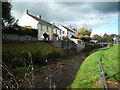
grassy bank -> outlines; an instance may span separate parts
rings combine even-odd
[[[107,80],[111,81],[115,81],[116,82],[120,81],[120,79],[118,77],[118,59],[119,59],[118,56],[118,45],[116,45],[112,47],[108,47],[100,50],[94,53],[87,57],[80,67],[78,72],[77,73],[76,77],[74,81],[71,86],[71,88],[93,88],[100,87],[102,86],[96,83],[97,82],[98,82],[100,77],[99,72],[99,65],[98,58],[102,58],[104,60],[102,60],[104,71],[107,72]],[[119,49],[120,51],[120,48]]]
[[[44,54],[50,53],[54,51],[56,52],[60,52],[62,50],[60,49],[55,47],[49,44],[41,42],[37,42],[33,43],[21,44],[3,44],[2,47],[2,52],[4,56],[4,54],[10,57],[14,56],[23,51],[25,52],[29,52],[34,53],[40,51]]]
[[[20,67],[24,67],[30,65],[32,60],[33,62],[33,64],[37,65],[41,65],[45,63],[46,59],[48,61],[50,61],[50,59],[56,59],[54,58],[59,57],[62,52],[62,50],[61,49],[51,45],[47,43],[41,42],[36,42],[32,43],[22,44],[15,43],[17,44],[3,44],[2,47],[2,54],[3,62],[12,68]]]

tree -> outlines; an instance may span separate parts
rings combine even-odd
[[[117,35],[116,34],[112,34],[108,35],[109,34],[104,34],[102,38],[102,42],[113,42],[113,37]]]
[[[101,41],[102,39],[102,37],[97,34],[96,34],[92,36],[92,39],[95,40]]]
[[[13,21],[14,23],[14,18],[11,14],[11,10],[12,6],[10,2],[2,2],[2,25],[8,26],[12,25]]]
[[[79,29],[76,33],[76,37],[77,37],[83,40],[84,41],[89,42],[91,38],[90,37],[92,29],[88,29],[87,27],[83,27]]]

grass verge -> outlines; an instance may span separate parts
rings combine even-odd
[[[119,82],[120,80],[118,77],[118,61],[120,58],[118,56],[118,51],[119,49],[120,51],[120,47],[118,50],[118,46],[119,45],[115,45],[111,47],[104,48],[94,53],[87,57],[80,67],[78,72],[77,73],[76,77],[74,81],[71,85],[70,87],[73,88],[101,88],[101,85],[100,85],[95,82],[98,82],[100,77],[99,72],[99,65],[98,58],[102,58],[103,59],[102,62],[104,70],[107,74],[106,80],[107,78],[107,80]]]

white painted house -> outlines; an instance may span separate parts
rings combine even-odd
[[[70,27],[66,27],[62,25],[59,25],[58,28],[60,28],[62,31],[62,38],[64,35],[64,37],[68,36],[66,37],[71,38],[73,34],[74,37],[75,35],[75,30],[74,30]]]
[[[33,29],[37,29],[38,31],[38,40],[43,40],[44,39],[43,34],[46,33],[49,35],[49,39],[52,40],[53,38],[53,33],[58,35],[59,36],[55,39],[61,39],[62,30],[53,24],[50,23],[45,21],[43,19],[42,20],[40,15],[34,16],[28,13],[28,10],[25,10],[23,16],[19,19],[18,24],[19,26],[32,28]]]

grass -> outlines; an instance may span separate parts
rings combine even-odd
[[[24,72],[28,71],[33,68],[33,69],[38,68],[38,65],[28,65],[30,66],[20,67],[16,67],[15,70],[20,73],[26,73]]]
[[[108,47],[100,50],[94,53],[87,57],[80,67],[78,72],[77,73],[76,77],[74,81],[71,85],[71,88],[101,88],[101,85],[100,84],[96,84],[97,81],[98,83],[100,76],[99,69],[99,65],[98,58],[102,58],[103,59],[102,62],[104,70],[107,74],[107,80],[112,81],[114,81],[119,82],[120,80],[118,77],[118,59],[120,59],[118,56],[118,45],[114,45],[113,47]],[[120,51],[120,48],[119,49]]]
[[[61,49],[53,46],[47,43],[39,42],[34,42],[36,43],[21,44],[3,44],[2,47],[2,54],[5,55],[10,56],[8,57],[13,57],[21,52],[24,52],[22,51],[27,52],[34,53],[40,51],[44,54],[50,53],[55,51],[56,52],[61,52]]]
[[[17,70],[15,71],[20,71],[21,69],[21,73],[23,71],[24,73],[25,68],[28,68],[24,66],[29,66],[32,60],[34,66],[35,65],[44,65],[46,62],[47,59],[50,63],[51,60],[54,60],[59,57],[62,53],[63,52],[62,49],[56,47],[47,43],[43,42],[35,42],[33,43],[21,44],[15,43],[17,44],[2,44],[2,58],[4,63],[11,68]],[[16,68],[18,69],[15,69]]]

